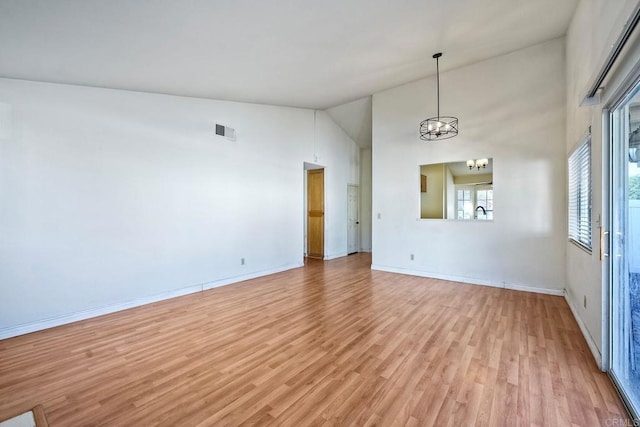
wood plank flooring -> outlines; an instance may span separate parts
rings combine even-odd
[[[613,425],[611,419],[621,423],[627,416],[607,376],[599,372],[565,300],[559,297],[370,271],[370,255],[359,254],[327,262],[309,260],[304,268],[169,300],[40,332],[0,341],[0,420],[43,403],[50,426],[148,426],[273,425],[490,426],[582,426]]]

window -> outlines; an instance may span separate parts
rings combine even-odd
[[[591,136],[579,145],[570,156],[568,162],[568,221],[569,239],[574,242],[584,247],[590,251],[592,247],[591,205],[592,201],[591,180]]]
[[[457,198],[456,210],[457,214],[455,218],[460,219],[493,220],[493,187],[489,185],[475,185],[471,186],[456,186]]]
[[[457,189],[457,219],[471,219],[473,215],[473,203],[471,199],[471,191],[467,189]]]
[[[493,220],[493,189],[477,189],[476,194],[477,207],[476,210],[477,220]]]

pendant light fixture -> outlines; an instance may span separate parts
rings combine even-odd
[[[471,170],[477,167],[478,171],[482,168],[486,168],[490,161],[486,158],[481,158],[483,159],[473,160],[467,160],[466,164],[469,169]]]
[[[432,56],[436,59],[437,93],[437,116],[426,119],[420,123],[420,139],[427,141],[447,139],[454,137],[458,134],[458,118],[449,116],[440,116],[439,101],[440,101],[439,90],[439,59],[442,55],[442,53],[437,53]]]

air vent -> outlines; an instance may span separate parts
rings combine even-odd
[[[215,133],[217,136],[221,136],[227,139],[231,140],[235,140],[235,131],[234,129],[224,125],[216,124],[215,127]]]

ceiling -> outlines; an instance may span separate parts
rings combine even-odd
[[[361,147],[370,147],[372,143],[372,98],[371,96],[333,107],[326,110],[330,117]]]
[[[121,0],[0,0],[0,76],[5,77],[209,98],[323,109],[366,97],[375,92],[434,74],[433,52],[444,51],[441,70],[458,67],[564,35],[579,0],[334,0],[312,1],[276,0],[163,0],[143,1]],[[354,128],[357,138],[362,129],[347,118],[343,126]],[[345,107],[346,115],[359,114]]]

